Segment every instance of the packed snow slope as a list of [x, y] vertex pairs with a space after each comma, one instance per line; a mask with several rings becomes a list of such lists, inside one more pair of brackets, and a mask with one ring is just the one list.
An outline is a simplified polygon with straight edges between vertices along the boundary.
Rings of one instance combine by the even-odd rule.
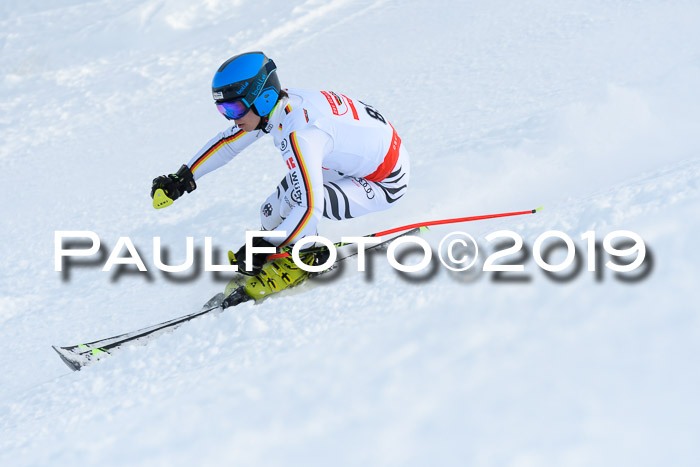
[[[310, 0], [306, 1], [6, 0], [0, 6], [0, 174], [2, 221], [0, 249], [0, 465], [248, 465], [691, 466], [700, 454], [698, 277], [700, 202], [700, 4], [695, 1], [454, 1]], [[176, 169], [227, 124], [212, 105], [209, 86], [215, 69], [231, 55], [261, 49], [276, 61], [283, 86], [340, 91], [374, 105], [395, 125], [413, 159], [409, 194], [391, 211], [342, 223], [323, 222], [320, 234], [336, 239], [424, 220], [543, 208], [535, 215], [435, 228], [427, 238], [435, 244], [450, 231], [466, 230], [485, 246], [488, 233], [504, 229], [517, 231], [531, 250], [536, 237], [549, 230], [563, 230], [577, 243], [584, 268], [567, 282], [554, 282], [536, 266], [531, 254], [522, 258], [529, 281], [493, 281], [493, 274], [451, 275], [440, 265], [420, 280], [402, 278], [378, 255], [370, 275], [354, 271], [352, 262], [333, 282], [306, 284], [297, 291], [191, 323], [145, 347], [126, 351], [78, 372], [70, 372], [49, 346], [80, 343], [143, 327], [194, 311], [226, 284], [209, 272], [174, 281], [153, 268], [153, 237], [160, 236], [173, 264], [184, 259], [187, 235], [201, 248], [209, 235], [221, 251], [241, 245], [246, 230], [258, 228], [258, 207], [286, 171], [270, 140], [259, 142], [229, 165], [201, 179], [198, 189], [162, 211], [152, 209], [149, 193], [152, 178]], [[64, 275], [54, 271], [54, 231], [89, 230], [99, 234], [107, 255], [121, 236], [131, 237], [149, 268], [149, 274], [100, 272], [106, 257]], [[615, 229], [637, 232], [648, 246], [647, 275], [630, 283], [600, 264], [598, 274], [586, 270], [586, 243], [580, 236], [591, 229], [599, 242]]]

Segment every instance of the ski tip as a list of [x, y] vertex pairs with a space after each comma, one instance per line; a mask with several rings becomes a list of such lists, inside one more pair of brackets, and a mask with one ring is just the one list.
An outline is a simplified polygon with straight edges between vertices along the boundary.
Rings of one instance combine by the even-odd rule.
[[75, 371], [79, 371], [81, 366], [66, 357], [63, 352], [61, 348], [56, 346], [52, 345], [52, 347], [56, 352], [64, 363], [72, 370]]
[[544, 208], [541, 206], [533, 210], [532, 211], [533, 214], [542, 210]]

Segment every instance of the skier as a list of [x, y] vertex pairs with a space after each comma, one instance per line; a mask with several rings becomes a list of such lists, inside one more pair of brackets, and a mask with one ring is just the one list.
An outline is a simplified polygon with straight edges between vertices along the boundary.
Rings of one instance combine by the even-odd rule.
[[[313, 91], [281, 88], [274, 62], [261, 52], [249, 52], [234, 56], [222, 64], [214, 75], [212, 87], [213, 97], [220, 113], [235, 124], [214, 137], [185, 165], [174, 174], [160, 176], [154, 179], [151, 192], [155, 208], [167, 207], [186, 192], [192, 192], [202, 176], [225, 165], [252, 143], [266, 135], [271, 135], [276, 147], [280, 150], [288, 171], [273, 193], [261, 204], [260, 215], [262, 230], [286, 233], [284, 237], [268, 236], [254, 239], [253, 246], [289, 247], [305, 236], [316, 235], [318, 223], [321, 217], [337, 220], [348, 219], [388, 209], [405, 194], [410, 176], [409, 156], [395, 129], [377, 109], [363, 102], [332, 91]], [[306, 273], [296, 267], [290, 258], [281, 258], [266, 262], [268, 254], [252, 254], [252, 264], [246, 264], [245, 245], [234, 254], [229, 251], [229, 262], [239, 265], [239, 272], [257, 277], [249, 280], [245, 287], [250, 294], [263, 295], [295, 284], [306, 278]], [[310, 255], [304, 260], [313, 261]]]

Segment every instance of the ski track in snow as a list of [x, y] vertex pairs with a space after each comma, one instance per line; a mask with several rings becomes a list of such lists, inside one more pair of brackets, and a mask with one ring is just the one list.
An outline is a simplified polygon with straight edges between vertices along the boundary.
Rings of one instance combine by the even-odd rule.
[[[264, 1], [12, 1], [0, 5], [0, 157], [4, 174], [0, 285], [0, 465], [430, 465], [691, 466], [697, 457], [700, 330], [697, 309], [700, 154], [700, 7], [692, 1], [432, 2]], [[439, 268], [428, 281], [405, 281], [378, 255], [369, 276], [353, 272], [352, 262], [332, 281], [308, 283], [286, 294], [191, 322], [143, 347], [131, 348], [82, 371], [71, 373], [50, 349], [137, 329], [193, 311], [226, 285], [205, 274], [184, 283], [167, 282], [153, 267], [151, 237], [161, 236], [174, 262], [184, 260], [184, 238], [211, 236], [222, 251], [240, 246], [245, 230], [257, 228], [258, 207], [285, 172], [270, 141], [257, 144], [226, 167], [202, 179], [197, 190], [164, 211], [153, 211], [147, 195], [153, 177], [174, 171], [226, 124], [211, 105], [209, 84], [215, 68], [227, 57], [246, 49], [262, 49], [277, 62], [283, 86], [338, 90], [372, 103], [395, 125], [412, 156], [412, 188], [395, 208], [381, 215], [321, 225], [321, 234], [333, 239], [425, 220], [545, 207], [537, 214], [434, 229], [425, 237], [435, 244], [448, 232], [465, 229], [486, 246], [485, 235], [501, 229], [517, 231], [529, 246], [546, 230], [564, 230], [584, 252], [583, 232], [595, 229], [599, 241], [612, 230], [631, 230], [643, 236], [654, 264], [649, 276], [637, 284], [624, 283], [607, 269], [599, 283], [586, 269], [566, 285], [549, 280], [530, 258], [525, 264], [526, 283], [497, 283], [484, 273], [468, 280]], [[92, 230], [101, 235], [107, 254], [120, 236], [131, 236], [152, 272], [149, 276], [103, 274], [97, 266], [73, 269], [67, 282], [52, 270], [54, 230]]]

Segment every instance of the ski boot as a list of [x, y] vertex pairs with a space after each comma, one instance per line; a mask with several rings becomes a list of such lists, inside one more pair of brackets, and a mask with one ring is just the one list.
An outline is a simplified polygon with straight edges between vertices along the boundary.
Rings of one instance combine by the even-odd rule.
[[[309, 277], [309, 272], [303, 270], [297, 267], [291, 257], [287, 257], [277, 258], [269, 261], [263, 266], [262, 271], [255, 276], [238, 275], [227, 284], [224, 295], [228, 296], [238, 288], [243, 287], [247, 295], [256, 300], [260, 300], [270, 295], [299, 284]], [[323, 263], [327, 258], [327, 254], [316, 252], [314, 253], [300, 254], [300, 258], [306, 265], [315, 265]]]

